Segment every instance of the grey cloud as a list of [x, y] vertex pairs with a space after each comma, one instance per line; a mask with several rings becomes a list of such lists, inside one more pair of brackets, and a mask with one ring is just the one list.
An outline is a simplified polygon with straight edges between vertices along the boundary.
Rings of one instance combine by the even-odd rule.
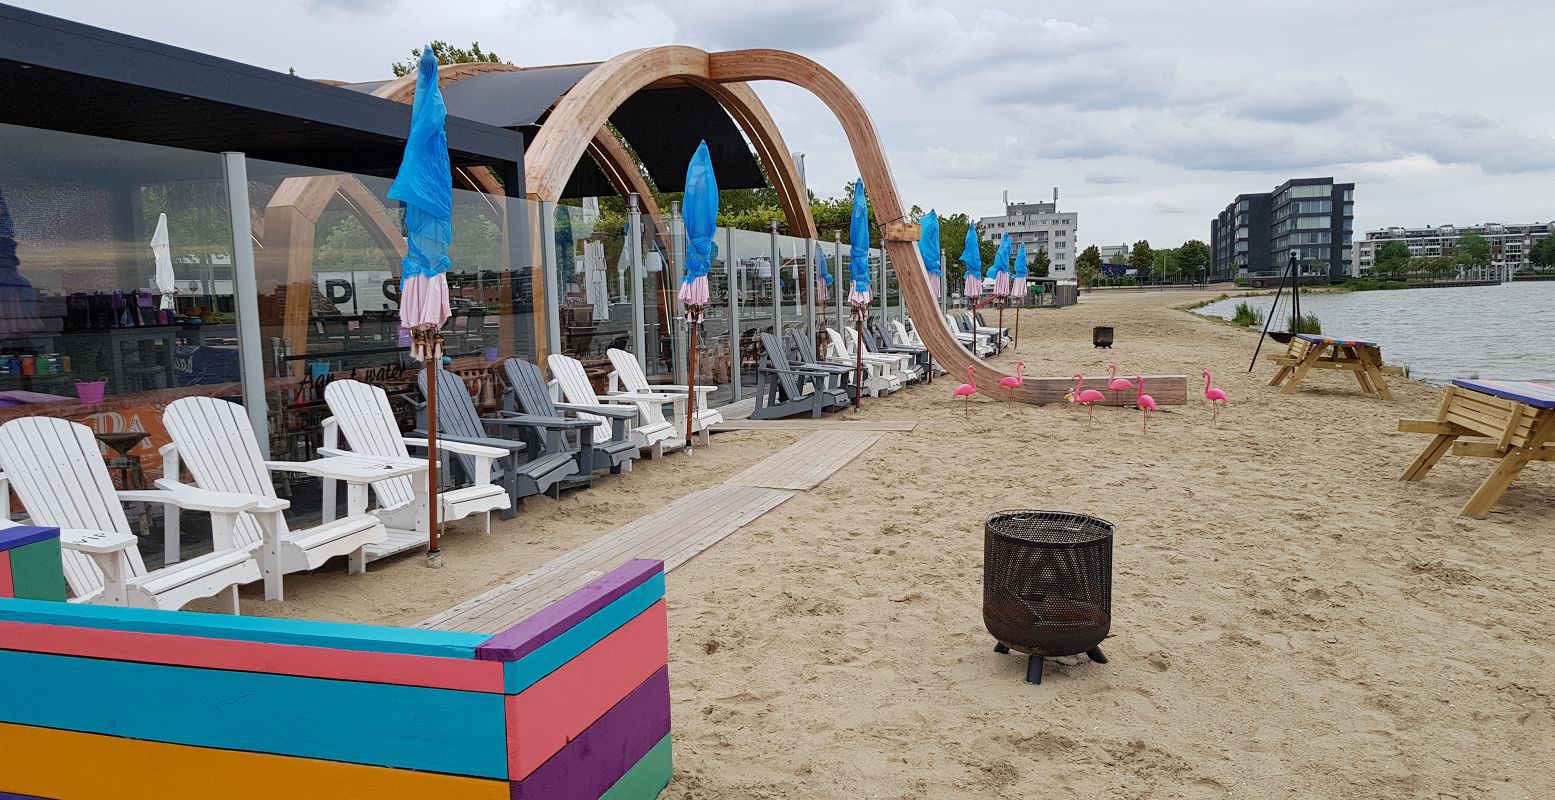
[[1104, 185], [1111, 185], [1129, 183], [1137, 180], [1137, 174], [1132, 173], [1104, 171], [1087, 172], [1083, 176], [1084, 180], [1089, 183]]
[[1229, 103], [1229, 109], [1239, 115], [1258, 120], [1304, 124], [1327, 120], [1341, 115], [1360, 105], [1362, 101], [1342, 77], [1328, 82], [1307, 81], [1287, 84], [1277, 83], [1269, 90], [1245, 95]]
[[1151, 206], [1152, 213], [1159, 215], [1178, 215], [1183, 214], [1198, 213], [1200, 209], [1190, 208], [1176, 202], [1164, 200], [1156, 200]]
[[349, 14], [358, 14], [369, 11], [378, 12], [392, 11], [399, 4], [400, 0], [306, 0], [306, 4], [311, 10], [329, 12], [343, 12]]

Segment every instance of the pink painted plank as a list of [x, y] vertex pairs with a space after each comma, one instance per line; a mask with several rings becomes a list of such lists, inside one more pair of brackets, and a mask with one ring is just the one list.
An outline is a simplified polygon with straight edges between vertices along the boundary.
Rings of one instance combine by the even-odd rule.
[[596, 800], [670, 732], [670, 693], [667, 666], [656, 672], [613, 707], [590, 727], [523, 780], [512, 783], [511, 797], [517, 800]]
[[497, 633], [477, 647], [477, 658], [498, 661], [515, 661], [530, 653], [654, 576], [663, 572], [663, 562], [654, 560], [634, 559], [528, 617], [504, 631]]
[[213, 669], [276, 674], [502, 694], [504, 673], [500, 662], [350, 650], [101, 629], [0, 621], [0, 649]]
[[15, 598], [15, 593], [11, 569], [9, 554], [8, 552], [0, 551], [0, 597], [11, 598]]
[[507, 721], [509, 733], [509, 780], [523, 779], [590, 726], [667, 662], [667, 618], [665, 602], [661, 600], [572, 660], [521, 693], [507, 697]]

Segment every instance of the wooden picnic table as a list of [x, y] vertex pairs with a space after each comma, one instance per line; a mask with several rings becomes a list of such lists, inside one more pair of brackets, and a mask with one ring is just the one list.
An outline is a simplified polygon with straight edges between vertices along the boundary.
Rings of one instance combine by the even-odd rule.
[[[1434, 420], [1399, 420], [1399, 431], [1434, 434], [1433, 440], [1401, 476], [1402, 481], [1421, 480], [1449, 449], [1454, 455], [1499, 459], [1499, 463], [1462, 508], [1460, 515], [1483, 519], [1524, 467], [1532, 461], [1555, 461], [1555, 383], [1503, 381], [1456, 380], [1446, 387]], [[1475, 437], [1474, 441], [1456, 441], [1464, 436]]]
[[1364, 394], [1378, 394], [1384, 401], [1393, 399], [1383, 376], [1385, 370], [1379, 345], [1375, 343], [1314, 334], [1294, 334], [1284, 355], [1276, 355], [1272, 359], [1280, 368], [1268, 385], [1282, 387], [1280, 394], [1292, 394], [1311, 369], [1334, 369], [1353, 372]]

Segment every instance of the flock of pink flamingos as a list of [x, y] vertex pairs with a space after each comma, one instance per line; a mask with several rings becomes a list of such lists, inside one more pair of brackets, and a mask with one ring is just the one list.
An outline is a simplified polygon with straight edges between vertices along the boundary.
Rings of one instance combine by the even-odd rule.
[[[1136, 395], [1136, 406], [1142, 410], [1142, 432], [1147, 432], [1149, 413], [1156, 410], [1156, 400], [1146, 393], [1142, 375], [1136, 375], [1137, 386], [1126, 378], [1117, 378], [1117, 366], [1109, 363], [1108, 390], [1112, 392], [1115, 402], [1122, 391], [1134, 391]], [[1088, 410], [1087, 423], [1088, 427], [1092, 424], [1094, 415], [1094, 403], [1107, 400], [1107, 396], [1095, 389], [1085, 389], [1083, 375], [1077, 372], [1073, 376], [1076, 380], [1075, 387], [1064, 395], [1067, 402], [1086, 406]], [[1204, 397], [1212, 407], [1212, 423], [1218, 420], [1218, 411], [1229, 403], [1228, 394], [1222, 389], [1213, 386], [1211, 372], [1205, 369], [1202, 374], [1205, 380]], [[978, 391], [973, 374], [973, 367], [969, 364], [965, 374], [967, 382], [959, 385], [953, 390], [952, 399], [964, 398], [965, 414], [969, 418], [970, 413], [970, 398]], [[1023, 385], [1023, 361], [1017, 361], [1016, 366], [1016, 375], [1002, 378], [998, 386], [1006, 391], [1006, 398]]]

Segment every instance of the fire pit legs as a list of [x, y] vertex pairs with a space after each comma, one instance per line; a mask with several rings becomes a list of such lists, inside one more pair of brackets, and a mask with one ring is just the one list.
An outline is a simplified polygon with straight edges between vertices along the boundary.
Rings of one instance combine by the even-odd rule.
[[1029, 658], [1028, 663], [1026, 681], [1033, 684], [1041, 684], [1043, 671], [1044, 657], [1033, 653]]
[[1094, 662], [1100, 664], [1104, 664], [1108, 663], [1108, 660], [1099, 647], [1088, 649], [1086, 655]]
[[1006, 654], [1010, 653], [1009, 647], [1001, 642], [995, 644], [994, 652], [998, 654]]

